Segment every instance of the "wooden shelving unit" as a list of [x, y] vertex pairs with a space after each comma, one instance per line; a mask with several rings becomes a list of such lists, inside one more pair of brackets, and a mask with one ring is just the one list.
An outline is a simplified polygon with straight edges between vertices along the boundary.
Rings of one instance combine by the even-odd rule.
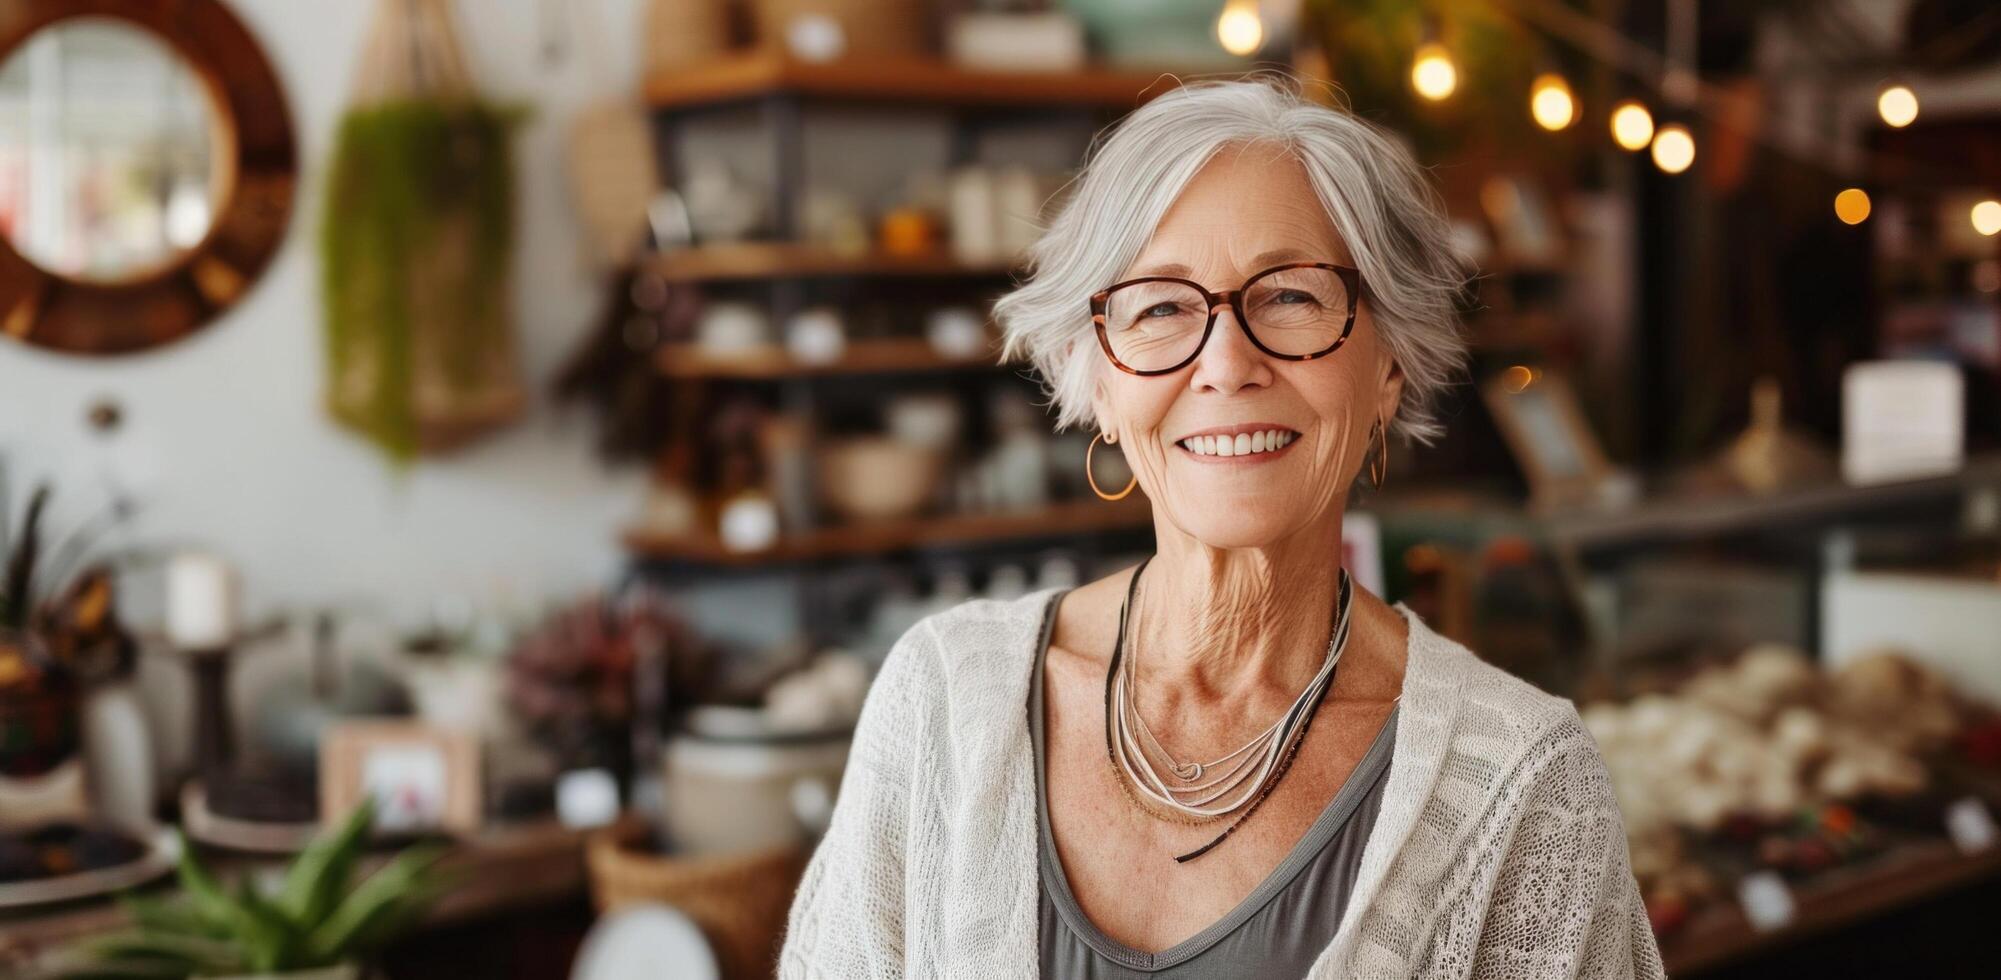
[[785, 94], [809, 98], [964, 106], [1018, 106], [1129, 109], [1176, 86], [1180, 81], [1171, 73], [1089, 69], [1066, 72], [1013, 72], [959, 67], [939, 59], [870, 57], [864, 62], [807, 62], [778, 51], [753, 51], [648, 76], [643, 85], [644, 98], [654, 109], [689, 109]]
[[979, 277], [998, 278], [1010, 275], [1015, 268], [1007, 262], [968, 262], [947, 253], [913, 256], [874, 252], [847, 254], [813, 246], [779, 242], [748, 242], [681, 249], [660, 253], [648, 259], [654, 272], [671, 282], [718, 282], [788, 278], [834, 277]]
[[699, 380], [779, 381], [804, 378], [990, 369], [1001, 367], [997, 352], [962, 358], [941, 355], [922, 339], [897, 338], [852, 342], [836, 360], [821, 362], [800, 361], [778, 347], [762, 348], [737, 354], [710, 354], [688, 345], [663, 346], [654, 360], [659, 373], [672, 379]]
[[637, 531], [625, 535], [626, 549], [636, 557], [659, 561], [677, 561], [724, 567], [750, 568], [789, 563], [867, 557], [919, 547], [999, 543], [1069, 535], [1137, 530], [1151, 524], [1151, 506], [1138, 494], [1118, 503], [1089, 500], [1058, 504], [1038, 511], [921, 518], [834, 527], [783, 537], [774, 547], [754, 552], [731, 551], [712, 537], [660, 537]]
[[1579, 510], [1546, 520], [1546, 532], [1560, 545], [1584, 548], [1633, 546], [1664, 539], [1690, 539], [1790, 523], [1799, 523], [1936, 499], [1947, 501], [1973, 488], [2001, 486], [2001, 453], [1980, 453], [1970, 456], [1958, 471], [1945, 475], [1857, 486], [1838, 480], [1763, 494], [1734, 493], [1697, 497], [1664, 496], [1621, 510], [1600, 512]]

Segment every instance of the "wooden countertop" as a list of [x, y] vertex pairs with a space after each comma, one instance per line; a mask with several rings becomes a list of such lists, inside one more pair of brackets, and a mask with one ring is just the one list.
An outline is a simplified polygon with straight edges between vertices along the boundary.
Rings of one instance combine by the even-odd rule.
[[1726, 901], [1701, 910], [1684, 926], [1659, 943], [1668, 974], [1677, 977], [1697, 974], [1906, 906], [2001, 874], [2001, 846], [1968, 856], [1941, 841], [1905, 846], [1853, 868], [1834, 869], [1802, 884], [1793, 892], [1797, 911], [1791, 923], [1772, 931], [1755, 930], [1734, 901]]

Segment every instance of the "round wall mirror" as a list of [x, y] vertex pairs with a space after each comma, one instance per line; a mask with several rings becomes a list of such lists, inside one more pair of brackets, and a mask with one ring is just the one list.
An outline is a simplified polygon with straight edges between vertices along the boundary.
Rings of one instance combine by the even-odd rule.
[[275, 76], [254, 38], [218, 0], [143, 5], [115, 0], [0, 0], [0, 334], [39, 347], [79, 354], [113, 354], [153, 348], [190, 334], [238, 301], [275, 253], [290, 215], [297, 168], [290, 117]]
[[115, 283], [160, 270], [198, 246], [212, 226], [215, 207], [227, 189], [221, 164], [227, 156], [227, 129], [205, 86], [191, 65], [157, 36], [122, 20], [92, 16], [57, 22], [33, 35], [0, 65], [0, 230], [19, 253], [45, 270], [73, 278]]

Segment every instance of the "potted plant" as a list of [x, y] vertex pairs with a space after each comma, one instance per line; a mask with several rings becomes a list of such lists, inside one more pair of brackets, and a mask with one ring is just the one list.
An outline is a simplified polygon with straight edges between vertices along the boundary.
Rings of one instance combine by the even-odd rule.
[[714, 661], [709, 651], [663, 593], [635, 586], [614, 596], [592, 595], [556, 610], [520, 637], [507, 657], [504, 692], [507, 708], [533, 740], [553, 755], [561, 771], [602, 767], [622, 778], [631, 776], [636, 765], [652, 765], [644, 744], [662, 738], [668, 715], [702, 701], [712, 689]]
[[337, 829], [316, 839], [291, 865], [275, 893], [267, 893], [244, 876], [228, 889], [186, 849], [179, 865], [180, 894], [163, 899], [123, 898], [134, 924], [125, 931], [88, 941], [80, 950], [82, 962], [60, 974], [69, 978], [220, 977], [301, 980], [356, 980], [364, 957], [414, 922], [443, 889], [446, 879], [435, 866], [444, 849], [423, 844], [406, 850], [356, 885], [356, 865], [366, 846], [374, 814], [373, 798], [362, 803]]
[[31, 492], [18, 525], [14, 525], [6, 460], [0, 460], [0, 777], [31, 778], [45, 776], [76, 756], [81, 745], [80, 710], [88, 687], [110, 681], [131, 667], [133, 644], [115, 618], [111, 572], [104, 565], [83, 566], [96, 539], [125, 516], [130, 507], [120, 499], [92, 520], [51, 541], [47, 527], [52, 488], [44, 483]]

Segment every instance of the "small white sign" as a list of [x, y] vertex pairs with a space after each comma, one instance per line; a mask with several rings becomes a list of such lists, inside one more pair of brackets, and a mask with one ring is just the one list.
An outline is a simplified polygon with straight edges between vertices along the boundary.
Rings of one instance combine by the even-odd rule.
[[1964, 384], [1958, 366], [1942, 361], [1895, 360], [1858, 362], [1844, 370], [1843, 401], [1842, 473], [1847, 481], [1857, 485], [1921, 478], [1954, 473], [1964, 461]]
[[1950, 839], [1963, 854], [1972, 855], [1993, 847], [1998, 836], [1996, 821], [1991, 811], [1983, 801], [1974, 797], [1967, 797], [1951, 804], [1945, 811], [1945, 824]]
[[1373, 514], [1351, 510], [1342, 518], [1343, 562], [1356, 584], [1378, 596], [1383, 595], [1384, 583], [1380, 525]]
[[1771, 871], [1760, 871], [1744, 876], [1738, 883], [1739, 900], [1747, 919], [1754, 929], [1761, 932], [1775, 931], [1789, 925], [1796, 915], [1796, 904], [1789, 887], [1780, 875]]

